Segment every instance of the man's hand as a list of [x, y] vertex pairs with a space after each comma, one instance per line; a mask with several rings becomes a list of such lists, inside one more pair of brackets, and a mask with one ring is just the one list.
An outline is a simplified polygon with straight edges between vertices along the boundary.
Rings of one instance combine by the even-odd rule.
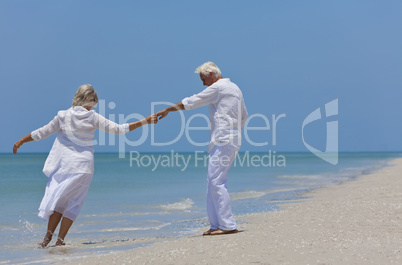
[[169, 112], [176, 111], [184, 110], [185, 108], [181, 101], [180, 102], [176, 104], [158, 112], [155, 115], [160, 119], [158, 120], [162, 119], [167, 116]]
[[165, 110], [160, 111], [155, 114], [158, 118], [159, 120], [167, 116], [169, 112], [169, 111], [165, 109]]

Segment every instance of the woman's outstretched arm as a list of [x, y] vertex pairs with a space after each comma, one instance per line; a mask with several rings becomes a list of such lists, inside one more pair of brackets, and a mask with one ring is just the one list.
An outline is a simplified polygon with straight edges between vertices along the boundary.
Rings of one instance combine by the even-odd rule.
[[32, 132], [28, 135], [22, 138], [17, 142], [14, 144], [13, 151], [14, 154], [17, 154], [17, 150], [25, 143], [33, 141], [38, 141], [42, 139], [44, 139], [55, 133], [59, 131], [60, 127], [58, 119], [58, 116], [55, 116], [53, 120], [51, 121], [46, 125]]
[[17, 153], [18, 148], [19, 148], [25, 143], [30, 142], [35, 140], [31, 137], [31, 134], [28, 135], [22, 138], [14, 144], [13, 151], [14, 154], [18, 154]]
[[136, 122], [130, 123], [129, 124], [129, 131], [131, 131], [140, 127], [146, 124], [156, 124], [158, 122], [158, 118], [157, 118], [156, 114], [152, 114], [154, 115], [151, 115], [146, 118]]

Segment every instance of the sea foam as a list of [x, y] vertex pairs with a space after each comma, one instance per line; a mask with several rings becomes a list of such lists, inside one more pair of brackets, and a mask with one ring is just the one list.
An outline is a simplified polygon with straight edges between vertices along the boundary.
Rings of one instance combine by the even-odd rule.
[[185, 198], [187, 199], [183, 199], [179, 202], [177, 202], [169, 204], [160, 205], [159, 208], [166, 210], [177, 210], [188, 211], [193, 207], [194, 203], [190, 198]]

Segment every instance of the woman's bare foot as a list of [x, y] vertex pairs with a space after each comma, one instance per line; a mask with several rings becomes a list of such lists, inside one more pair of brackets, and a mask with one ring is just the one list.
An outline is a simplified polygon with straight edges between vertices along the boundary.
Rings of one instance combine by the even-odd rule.
[[43, 248], [45, 248], [50, 242], [52, 238], [51, 236], [49, 237], [44, 237], [44, 238], [41, 242], [37, 242], [39, 243], [37, 244]]
[[64, 246], [65, 245], [64, 240], [59, 237], [58, 238], [58, 239], [55, 245], [58, 246]]
[[41, 242], [38, 242], [38, 245], [42, 247], [43, 248], [44, 248], [50, 243], [52, 239], [53, 233], [52, 231], [48, 230], [44, 238]]

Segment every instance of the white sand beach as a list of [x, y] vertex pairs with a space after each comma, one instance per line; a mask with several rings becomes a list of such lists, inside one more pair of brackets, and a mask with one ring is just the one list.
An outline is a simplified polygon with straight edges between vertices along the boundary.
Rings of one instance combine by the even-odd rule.
[[279, 211], [242, 216], [247, 223], [239, 226], [240, 233], [220, 236], [201, 236], [201, 230], [200, 235], [159, 242], [147, 247], [113, 253], [112, 254], [73, 260], [69, 264], [231, 264], [383, 264], [402, 264], [402, 158], [391, 161], [391, 166], [342, 184], [313, 191], [305, 195], [311, 198], [300, 201], [283, 205], [283, 209]]

